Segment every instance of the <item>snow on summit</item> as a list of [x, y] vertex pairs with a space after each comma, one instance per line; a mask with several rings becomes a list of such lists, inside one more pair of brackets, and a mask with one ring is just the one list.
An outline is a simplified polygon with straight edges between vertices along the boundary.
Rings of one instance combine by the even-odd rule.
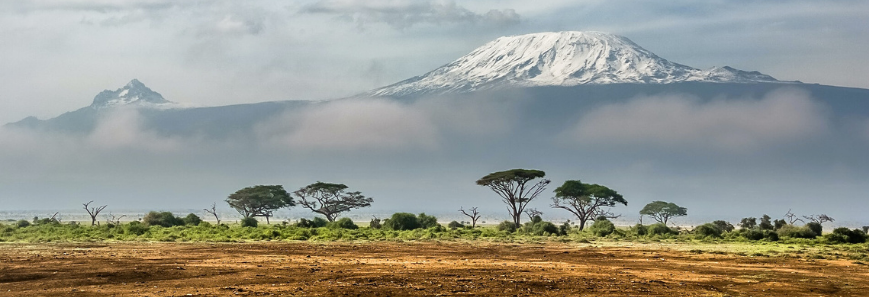
[[178, 104], [164, 99], [160, 93], [156, 93], [135, 78], [123, 87], [114, 91], [106, 90], [99, 93], [94, 99], [90, 107], [94, 109], [99, 109], [122, 106], [126, 106], [130, 105], [139, 107], [162, 108], [171, 108], [178, 107]]
[[666, 60], [643, 48], [622, 36], [599, 32], [564, 31], [501, 37], [478, 48], [457, 60], [423, 75], [372, 91], [367, 95], [380, 96], [398, 96], [412, 94], [426, 94], [464, 92], [510, 86], [569, 86], [583, 84], [646, 83], [660, 84], [689, 81], [720, 82], [778, 82], [773, 77], [757, 72], [749, 72], [727, 67], [714, 67], [708, 70], [701, 70]]

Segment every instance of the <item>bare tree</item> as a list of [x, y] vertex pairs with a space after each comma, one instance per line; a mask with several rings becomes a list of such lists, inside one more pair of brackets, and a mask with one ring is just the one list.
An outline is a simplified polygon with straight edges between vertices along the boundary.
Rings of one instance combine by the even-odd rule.
[[108, 213], [110, 214], [106, 216], [107, 222], [108, 223], [114, 225], [120, 225], [120, 220], [127, 215], [123, 215], [117, 216], [111, 213]]
[[479, 218], [481, 217], [477, 210], [479, 208], [475, 207], [473, 207], [469, 209], [470, 212], [465, 211], [463, 208], [460, 208], [460, 212], [467, 216], [471, 219], [472, 227], [473, 228], [475, 228], [476, 223]]
[[807, 219], [807, 220], [821, 224], [825, 222], [832, 222], [835, 220], [825, 214], [821, 214], [819, 215], [815, 215], [803, 216], [803, 218]]
[[94, 201], [90, 201], [87, 203], [83, 204], [84, 208], [88, 213], [90, 216], [92, 220], [92, 225], [93, 227], [96, 223], [96, 219], [100, 212], [104, 210], [107, 206], [108, 205], [105, 205], [97, 207], [92, 207], [88, 206]]
[[211, 208], [209, 209], [204, 209], [205, 212], [210, 214], [214, 216], [216, 220], [218, 225], [220, 224], [220, 220], [218, 214], [216, 210], [216, 203], [213, 203]]
[[58, 216], [59, 212], [55, 212], [50, 218], [49, 220], [52, 221], [60, 223], [61, 221], [60, 217], [59, 219]]
[[524, 211], [524, 212], [527, 216], [528, 214], [529, 220], [533, 221], [534, 219], [534, 217], [542, 217], [543, 213], [543, 212], [535, 208], [531, 208]]
[[794, 214], [792, 212], [790, 208], [786, 214], [785, 213], [785, 217], [788, 221], [788, 224], [792, 225], [798, 221], [803, 222], [805, 222], [803, 220], [799, 218]]

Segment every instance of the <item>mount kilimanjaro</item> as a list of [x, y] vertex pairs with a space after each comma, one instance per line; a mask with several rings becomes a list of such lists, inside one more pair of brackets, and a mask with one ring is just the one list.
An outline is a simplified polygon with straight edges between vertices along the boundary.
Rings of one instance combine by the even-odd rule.
[[[759, 98], [774, 90], [788, 86], [805, 90], [831, 107], [834, 112], [844, 115], [869, 115], [869, 90], [780, 81], [768, 75], [755, 71], [744, 71], [725, 66], [702, 70], [666, 60], [623, 37], [606, 33], [569, 31], [540, 33], [498, 38], [443, 66], [424, 74], [342, 100], [378, 97], [405, 102], [429, 98], [450, 98], [470, 101], [478, 97], [511, 98], [529, 103], [528, 121], [545, 122], [549, 125], [561, 125], [578, 112], [604, 104], [623, 102], [641, 95], [682, 94], [708, 101], [717, 98]], [[197, 136], [227, 138], [250, 136], [254, 128], [265, 120], [290, 111], [300, 110], [324, 103], [312, 101], [281, 101], [213, 107], [190, 107], [170, 101], [135, 79], [120, 89], [103, 91], [94, 98], [91, 105], [47, 120], [30, 117], [6, 126], [46, 130], [85, 133], [93, 130], [102, 115], [119, 107], [136, 108], [143, 118], [145, 127], [165, 135]]]

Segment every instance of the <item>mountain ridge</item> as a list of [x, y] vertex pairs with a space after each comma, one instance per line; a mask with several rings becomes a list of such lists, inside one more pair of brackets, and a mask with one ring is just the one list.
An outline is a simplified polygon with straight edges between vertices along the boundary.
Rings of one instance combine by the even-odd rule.
[[364, 93], [367, 96], [402, 96], [414, 94], [436, 94], [469, 92], [511, 86], [525, 87], [536, 86], [570, 86], [584, 84], [638, 83], [666, 83], [695, 81], [708, 82], [729, 82], [750, 83], [754, 82], [779, 83], [774, 77], [755, 71], [745, 71], [726, 66], [702, 70], [666, 60], [641, 47], [626, 37], [600, 32], [563, 31], [536, 33], [501, 37], [483, 45], [454, 61], [425, 74]]

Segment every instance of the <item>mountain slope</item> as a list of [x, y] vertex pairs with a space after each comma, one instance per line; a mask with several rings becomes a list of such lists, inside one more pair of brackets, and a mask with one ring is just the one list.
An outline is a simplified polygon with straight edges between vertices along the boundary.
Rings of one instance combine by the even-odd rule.
[[694, 81], [703, 82], [779, 82], [772, 77], [758, 72], [749, 72], [727, 67], [717, 67], [707, 70], [701, 70], [666, 60], [646, 50], [624, 37], [605, 33], [566, 31], [529, 34], [525, 35], [501, 37], [480, 47], [453, 62], [425, 74], [366, 93], [369, 96], [397, 96], [448, 93], [459, 93], [503, 87], [554, 86], [570, 86], [584, 84], [642, 83], [657, 84]]

